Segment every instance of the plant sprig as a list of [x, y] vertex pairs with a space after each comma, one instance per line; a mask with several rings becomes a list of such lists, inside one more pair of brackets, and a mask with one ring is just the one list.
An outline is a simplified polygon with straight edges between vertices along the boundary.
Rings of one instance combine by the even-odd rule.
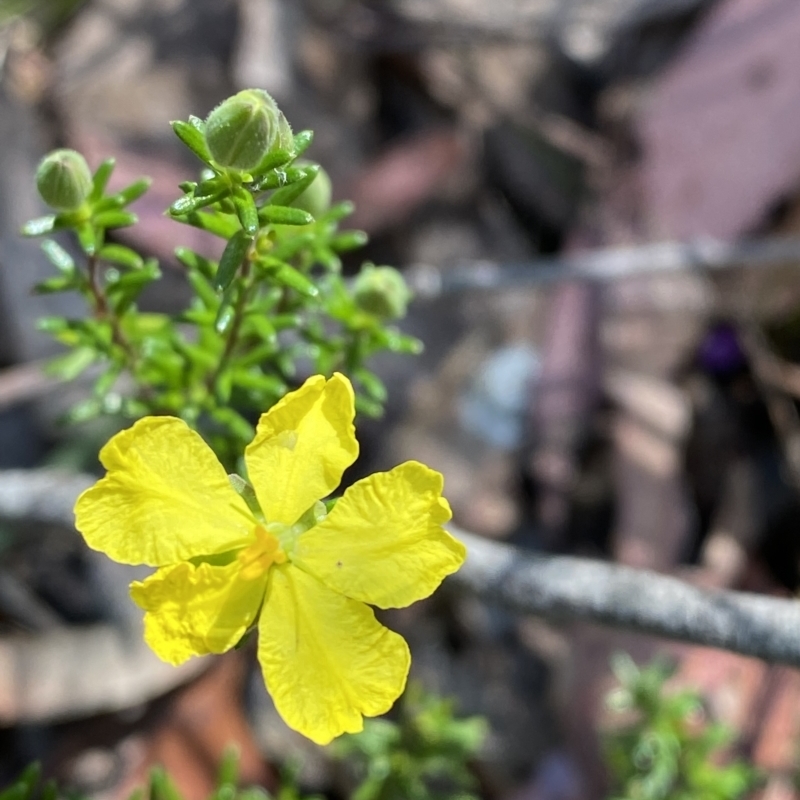
[[[314, 138], [310, 130], [293, 134], [286, 119], [266, 93], [250, 89], [226, 100], [204, 121], [196, 117], [172, 123], [176, 135], [204, 163], [198, 180], [181, 184], [182, 194], [167, 211], [175, 221], [201, 229], [225, 241], [219, 261], [185, 247], [175, 249], [193, 294], [187, 308], [174, 315], [141, 312], [137, 306], [141, 293], [162, 276], [157, 261], [109, 239], [113, 231], [138, 222], [127, 207], [144, 194], [151, 182], [145, 177], [118, 192], [106, 192], [115, 161], [105, 160], [92, 175], [81, 154], [66, 149], [45, 157], [36, 176], [41, 195], [56, 212], [25, 224], [23, 235], [44, 238], [42, 247], [57, 273], [35, 287], [41, 293], [78, 292], [87, 300], [88, 314], [82, 319], [46, 318], [39, 325], [69, 349], [51, 364], [51, 373], [69, 381], [94, 366], [94, 394], [71, 410], [70, 419], [78, 421], [109, 413], [135, 419], [148, 414], [175, 414], [202, 431], [225, 464], [232, 467], [253, 435], [254, 420], [300, 382], [303, 373], [345, 372], [356, 386], [358, 411], [372, 416], [381, 414], [387, 391], [366, 363], [377, 352], [419, 353], [422, 344], [390, 324], [404, 314], [409, 294], [400, 274], [391, 268], [365, 265], [353, 282], [341, 275], [341, 255], [366, 243], [364, 232], [340, 230], [340, 224], [352, 211], [351, 203], [330, 204], [330, 183], [320, 166], [300, 159]], [[62, 230], [74, 235], [81, 258], [77, 258], [49, 236]]]

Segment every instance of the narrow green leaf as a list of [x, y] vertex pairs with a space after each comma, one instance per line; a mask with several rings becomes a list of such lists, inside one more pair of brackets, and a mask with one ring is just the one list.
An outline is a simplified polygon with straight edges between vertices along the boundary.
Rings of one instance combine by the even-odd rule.
[[196, 211], [187, 215], [184, 218], [176, 217], [177, 220], [206, 231], [226, 240], [231, 238], [237, 231], [241, 230], [239, 222], [235, 216], [216, 212], [208, 212]]
[[311, 184], [315, 179], [321, 168], [317, 165], [312, 165], [301, 168], [306, 174], [303, 178], [274, 192], [267, 204], [277, 206], [285, 206], [289, 205], [303, 193]]
[[109, 393], [122, 371], [122, 365], [111, 365], [96, 381], [93, 388], [93, 393], [98, 397], [103, 397]]
[[215, 421], [219, 422], [227, 427], [240, 439], [246, 442], [251, 441], [255, 434], [255, 431], [252, 425], [243, 417], [230, 407], [213, 409], [209, 414]]
[[130, 226], [138, 223], [138, 217], [134, 214], [130, 212], [118, 210], [111, 210], [101, 212], [93, 217], [93, 222], [97, 227], [104, 228], [117, 228]]
[[88, 421], [97, 417], [103, 413], [103, 404], [98, 398], [89, 398], [78, 403], [72, 407], [66, 416], [68, 422], [72, 424], [76, 424]]
[[258, 218], [261, 224], [304, 225], [310, 224], [314, 222], [314, 218], [307, 212], [300, 209], [276, 205], [267, 205], [258, 210]]
[[298, 157], [306, 151], [313, 141], [314, 135], [313, 130], [303, 130], [294, 135], [294, 153], [295, 157]]
[[388, 397], [388, 393], [384, 383], [376, 375], [366, 368], [360, 368], [355, 371], [354, 376], [363, 387], [371, 399], [381, 404], [385, 403]]
[[246, 325], [255, 331], [260, 338], [265, 342], [273, 346], [277, 340], [277, 336], [275, 328], [271, 321], [267, 317], [260, 314], [251, 314], [246, 319]]
[[34, 292], [39, 295], [56, 293], [70, 290], [76, 288], [74, 280], [71, 276], [55, 276], [39, 283], [34, 286]]
[[49, 239], [42, 242], [41, 247], [50, 262], [61, 272], [70, 276], [74, 273], [76, 266], [74, 261], [70, 254], [55, 241]]
[[274, 270], [274, 277], [277, 282], [283, 285], [294, 289], [307, 297], [313, 298], [318, 296], [319, 291], [315, 285], [304, 275], [294, 268], [287, 264], [282, 264]]
[[89, 347], [80, 347], [64, 355], [51, 360], [45, 367], [45, 372], [49, 375], [65, 380], [72, 380], [82, 373], [95, 359], [97, 354], [93, 348]]
[[374, 419], [380, 418], [383, 414], [384, 410], [382, 404], [364, 396], [365, 395], [356, 395], [355, 400], [355, 406], [357, 413], [363, 414], [365, 416]]
[[99, 251], [99, 257], [104, 260], [122, 266], [137, 270], [142, 268], [144, 261], [140, 255], [131, 249], [122, 245], [114, 244], [107, 244]]
[[51, 316], [47, 317], [41, 317], [36, 320], [36, 328], [40, 331], [50, 333], [57, 333], [66, 330], [68, 327], [68, 323], [65, 318], [57, 316]]
[[276, 168], [271, 171], [260, 181], [256, 187], [258, 191], [266, 191], [280, 188], [305, 178], [305, 169], [297, 167], [290, 167], [285, 169]]
[[102, 197], [115, 166], [115, 158], [109, 158], [102, 162], [94, 174], [92, 182], [93, 187], [88, 199], [90, 203], [95, 203]]
[[220, 304], [220, 297], [206, 277], [198, 271], [190, 270], [187, 274], [187, 279], [195, 293], [200, 300], [207, 309], [217, 310]]
[[258, 213], [253, 196], [250, 192], [243, 188], [239, 187], [233, 194], [232, 199], [240, 222], [244, 231], [250, 236], [254, 237], [258, 231], [259, 227], [259, 218]]
[[173, 121], [171, 124], [175, 133], [188, 148], [203, 161], [208, 164], [212, 164], [213, 160], [205, 140], [204, 129], [199, 127], [198, 122], [202, 125], [202, 122], [196, 118], [190, 118], [190, 122], [178, 121]]
[[123, 189], [114, 196], [116, 199], [120, 200], [122, 205], [127, 205], [134, 202], [146, 193], [152, 183], [152, 179], [148, 177], [143, 177]]
[[249, 235], [243, 230], [238, 230], [228, 242], [220, 260], [218, 272], [215, 277], [215, 287], [224, 290], [230, 285], [247, 254], [249, 248], [253, 241], [253, 236]]
[[250, 173], [256, 180], [270, 170], [285, 165], [295, 157], [294, 153], [287, 150], [278, 149], [276, 150], [271, 150], [267, 153], [259, 164]]
[[368, 240], [368, 236], [364, 231], [356, 230], [351, 230], [342, 232], [331, 239], [330, 246], [334, 251], [343, 252], [360, 248], [367, 244]]
[[54, 229], [54, 224], [56, 219], [56, 215], [47, 215], [29, 221], [22, 226], [21, 231], [21, 235], [28, 237], [36, 237], [51, 233]]
[[98, 245], [97, 237], [94, 229], [92, 225], [88, 223], [83, 223], [76, 228], [76, 234], [83, 250], [87, 255], [92, 256], [96, 253]]
[[176, 258], [185, 266], [190, 270], [195, 270], [208, 279], [212, 279], [216, 272], [218, 267], [217, 263], [206, 258], [185, 247], [178, 247], [175, 251]]
[[235, 315], [235, 310], [233, 306], [230, 302], [223, 301], [223, 302], [220, 306], [216, 317], [214, 326], [217, 333], [223, 334], [227, 331], [231, 324]]
[[354, 204], [350, 201], [342, 201], [332, 206], [320, 219], [320, 221], [329, 222], [337, 222], [349, 216], [354, 212], [355, 208]]
[[226, 190], [219, 190], [215, 194], [207, 195], [184, 195], [173, 202], [169, 208], [170, 215], [175, 216], [183, 216], [199, 210], [200, 209], [211, 205], [222, 197]]

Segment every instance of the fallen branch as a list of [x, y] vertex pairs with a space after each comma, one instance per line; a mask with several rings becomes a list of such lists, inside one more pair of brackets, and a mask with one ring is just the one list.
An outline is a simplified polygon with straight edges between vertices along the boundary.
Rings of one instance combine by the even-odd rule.
[[[800, 666], [800, 602], [754, 594], [697, 588], [680, 580], [652, 572], [584, 558], [536, 555], [453, 528], [453, 533], [467, 545], [469, 554], [465, 567], [448, 581], [484, 598], [498, 601], [514, 611], [539, 615], [556, 620], [586, 620], [667, 638], [725, 649], [775, 662]], [[0, 518], [44, 520], [72, 525], [74, 500], [94, 479], [88, 476], [48, 471], [21, 471], [0, 471]]]

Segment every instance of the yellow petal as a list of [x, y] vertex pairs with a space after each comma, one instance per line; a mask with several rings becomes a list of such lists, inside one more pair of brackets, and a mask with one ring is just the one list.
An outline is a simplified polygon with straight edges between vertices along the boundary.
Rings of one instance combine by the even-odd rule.
[[267, 521], [292, 525], [317, 501], [331, 493], [339, 485], [344, 470], [354, 462], [358, 454], [358, 444], [355, 438], [353, 422], [355, 413], [353, 389], [348, 379], [337, 373], [328, 381], [322, 376], [313, 376], [299, 389], [288, 394], [260, 419], [255, 439], [246, 449], [245, 457], [249, 477]]
[[76, 526], [91, 547], [122, 563], [161, 566], [201, 555], [209, 555], [229, 550], [251, 539], [254, 521], [245, 503], [233, 489], [223, 468], [205, 442], [182, 421], [172, 417], [145, 417], [112, 438], [100, 451], [100, 460], [108, 471], [106, 476], [80, 496], [75, 507]]
[[268, 689], [280, 714], [288, 725], [319, 744], [326, 744], [340, 734], [357, 732], [363, 729], [363, 716], [374, 716], [387, 712], [403, 691], [410, 663], [410, 653], [403, 638], [378, 623], [369, 607], [330, 590], [314, 578], [289, 564], [272, 568], [269, 586], [259, 624], [258, 656]]
[[431, 594], [446, 576], [456, 571], [465, 560], [465, 547], [440, 526], [451, 517], [450, 507], [441, 495], [443, 483], [442, 475], [417, 462], [410, 461], [388, 472], [375, 474], [352, 485], [323, 521], [298, 537], [292, 559], [299, 566], [316, 576], [330, 587], [352, 598], [381, 607], [403, 607]]
[[267, 572], [262, 572], [254, 580], [245, 580], [241, 573], [241, 563], [236, 561], [225, 566], [213, 566], [205, 562], [198, 566], [185, 562], [159, 569], [144, 581], [131, 584], [131, 597], [145, 612], [145, 640], [162, 660], [178, 665], [193, 656], [224, 652], [235, 645], [253, 623], [261, 604], [267, 584]]

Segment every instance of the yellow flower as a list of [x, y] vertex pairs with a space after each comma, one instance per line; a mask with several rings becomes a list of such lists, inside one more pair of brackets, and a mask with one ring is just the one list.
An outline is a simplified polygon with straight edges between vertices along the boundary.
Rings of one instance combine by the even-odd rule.
[[386, 713], [403, 690], [411, 659], [405, 639], [378, 623], [370, 607], [404, 607], [432, 593], [445, 576], [457, 570], [464, 560], [465, 548], [440, 526], [451, 517], [439, 473], [413, 461], [354, 483], [327, 513], [322, 500], [338, 487], [344, 470], [357, 459], [353, 391], [348, 379], [338, 373], [329, 380], [314, 376], [263, 415], [244, 457], [260, 510], [240, 496], [207, 444], [179, 418], [147, 417], [113, 437], [99, 453], [108, 475], [81, 495], [76, 505], [76, 524], [90, 546], [121, 562], [159, 567], [151, 577], [131, 585], [132, 599], [145, 610], [145, 639], [161, 658], [176, 665], [193, 656], [223, 652], [235, 646], [250, 627], [259, 626], [258, 656], [268, 689], [286, 723], [321, 745], [342, 733], [362, 730], [364, 717]]

